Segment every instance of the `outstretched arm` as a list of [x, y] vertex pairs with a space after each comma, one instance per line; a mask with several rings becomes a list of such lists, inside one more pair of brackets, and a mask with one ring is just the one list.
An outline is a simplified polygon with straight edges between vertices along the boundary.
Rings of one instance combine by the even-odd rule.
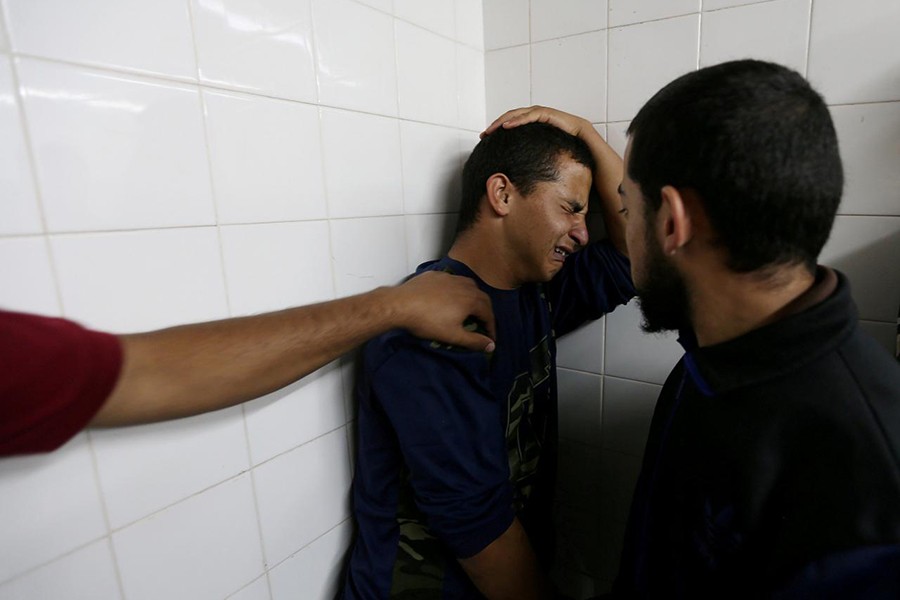
[[484, 322], [490, 335], [494, 335], [494, 320], [489, 300], [470, 279], [430, 271], [395, 287], [380, 288], [367, 293], [338, 300], [249, 317], [182, 326], [146, 333], [120, 336], [125, 356], [121, 374], [111, 395], [91, 422], [91, 426], [116, 426], [182, 417], [227, 407], [269, 393], [307, 375], [370, 338], [393, 328], [404, 328], [417, 336], [484, 351], [493, 350], [491, 339], [463, 328], [463, 322], [471, 315]]
[[605, 142], [589, 121], [580, 117], [551, 108], [540, 106], [533, 106], [508, 111], [496, 119], [481, 135], [488, 135], [500, 127], [509, 128], [532, 122], [541, 122], [553, 125], [583, 140], [589, 146], [598, 167], [593, 174], [594, 185], [601, 200], [601, 210], [610, 240], [619, 251], [627, 256], [627, 248], [625, 242], [625, 221], [620, 211], [622, 207], [617, 188], [623, 179], [623, 162], [613, 149]]

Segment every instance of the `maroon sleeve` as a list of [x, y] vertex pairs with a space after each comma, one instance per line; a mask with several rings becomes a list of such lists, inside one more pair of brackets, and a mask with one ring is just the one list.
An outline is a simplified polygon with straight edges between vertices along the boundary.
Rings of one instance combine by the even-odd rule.
[[122, 349], [118, 338], [113, 335], [89, 330], [67, 320], [0, 310], [0, 456], [50, 451], [59, 447], [79, 432], [98, 411], [111, 392], [118, 378], [122, 363]]

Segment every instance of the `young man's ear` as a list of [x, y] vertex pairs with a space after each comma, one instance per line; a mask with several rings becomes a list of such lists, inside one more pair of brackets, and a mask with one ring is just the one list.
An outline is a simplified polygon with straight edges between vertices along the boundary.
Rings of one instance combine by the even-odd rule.
[[509, 213], [510, 205], [510, 196], [514, 191], [514, 187], [508, 178], [503, 173], [497, 173], [490, 176], [486, 183], [486, 194], [488, 205], [494, 213], [500, 216], [504, 216]]
[[660, 237], [660, 243], [664, 253], [668, 255], [673, 255], [690, 241], [694, 235], [693, 224], [689, 207], [690, 199], [685, 196], [686, 190], [680, 190], [667, 184], [661, 190], [661, 205], [657, 215], [657, 225], [660, 229], [657, 232]]

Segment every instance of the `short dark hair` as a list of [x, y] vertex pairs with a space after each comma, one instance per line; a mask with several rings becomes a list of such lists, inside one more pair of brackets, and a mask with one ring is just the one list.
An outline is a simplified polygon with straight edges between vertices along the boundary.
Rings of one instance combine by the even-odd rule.
[[559, 160], [561, 156], [568, 156], [587, 167], [593, 174], [595, 162], [589, 148], [584, 141], [561, 130], [554, 126], [542, 123], [530, 123], [509, 129], [499, 129], [484, 138], [478, 143], [465, 163], [462, 176], [462, 194], [457, 233], [463, 232], [476, 222], [481, 198], [486, 194], [486, 182], [493, 174], [502, 173], [509, 179], [521, 194], [528, 195], [533, 191], [537, 183], [559, 180]]
[[728, 267], [737, 272], [750, 272], [770, 265], [805, 264], [811, 271], [829, 235], [842, 193], [843, 174], [833, 122], [823, 99], [801, 75], [783, 66], [755, 60], [739, 60], [709, 67], [682, 76], [661, 89], [642, 108], [627, 129], [632, 141], [627, 174], [638, 184], [653, 215], [661, 204], [660, 190], [664, 185], [695, 189], [728, 256]]

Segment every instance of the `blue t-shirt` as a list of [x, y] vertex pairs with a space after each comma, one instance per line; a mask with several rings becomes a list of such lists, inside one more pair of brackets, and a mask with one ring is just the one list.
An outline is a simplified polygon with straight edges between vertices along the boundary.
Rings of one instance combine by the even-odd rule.
[[484, 283], [465, 265], [448, 257], [422, 266], [417, 272], [440, 270], [472, 278], [491, 298], [497, 326], [496, 349], [492, 354], [474, 352], [416, 338], [403, 331], [395, 330], [373, 339], [363, 350], [363, 365], [356, 392], [359, 404], [357, 459], [353, 498], [358, 531], [342, 596], [348, 599], [416, 598], [455, 599], [481, 597], [456, 560], [475, 555], [501, 535], [518, 515], [537, 550], [547, 547], [555, 464], [556, 424], [555, 337], [569, 332], [586, 320], [596, 319], [633, 296], [628, 260], [605, 241], [573, 254], [550, 284], [526, 284], [515, 290], [497, 290]]

